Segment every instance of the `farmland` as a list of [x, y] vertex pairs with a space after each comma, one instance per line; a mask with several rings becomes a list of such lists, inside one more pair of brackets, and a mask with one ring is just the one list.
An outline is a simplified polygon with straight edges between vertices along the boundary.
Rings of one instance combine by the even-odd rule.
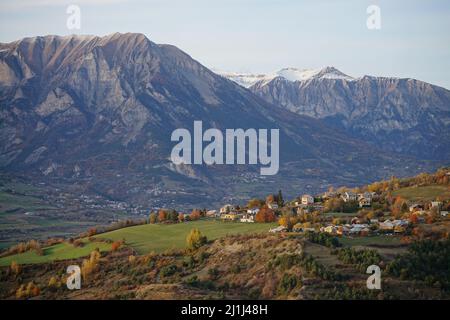
[[428, 186], [422, 186], [408, 187], [402, 188], [393, 192], [393, 196], [400, 196], [405, 199], [412, 201], [417, 201], [422, 200], [427, 201], [431, 201], [439, 197], [446, 198], [450, 198], [450, 187], [443, 185], [432, 185]]
[[117, 230], [99, 235], [98, 238], [109, 239], [114, 241], [125, 239], [125, 243], [133, 248], [140, 254], [148, 253], [153, 251], [157, 253], [170, 249], [181, 249], [185, 247], [186, 243], [186, 237], [191, 229], [196, 228], [200, 230], [210, 240], [211, 240], [234, 234], [244, 234], [266, 232], [276, 224], [243, 223], [231, 222], [223, 222], [212, 220], [201, 220], [177, 224], [166, 225], [162, 224], [149, 224], [136, 226]]
[[[212, 220], [202, 220], [177, 224], [148, 224], [135, 226], [121, 229], [97, 235], [96, 239], [113, 240], [125, 240], [125, 245], [129, 246], [135, 250], [140, 254], [151, 252], [159, 253], [169, 249], [183, 249], [186, 245], [186, 237], [192, 228], [197, 228], [211, 240], [223, 237], [227, 235], [267, 232], [274, 224], [242, 223], [224, 222]], [[66, 243], [62, 243], [51, 246], [44, 249], [44, 253], [41, 257], [33, 251], [0, 258], [0, 266], [10, 265], [11, 261], [15, 261], [20, 264], [39, 263], [43, 263], [58, 260], [72, 259], [85, 256], [98, 247], [102, 251], [110, 251], [111, 245], [102, 241], [90, 241], [84, 239], [85, 246], [81, 247], [75, 247]]]

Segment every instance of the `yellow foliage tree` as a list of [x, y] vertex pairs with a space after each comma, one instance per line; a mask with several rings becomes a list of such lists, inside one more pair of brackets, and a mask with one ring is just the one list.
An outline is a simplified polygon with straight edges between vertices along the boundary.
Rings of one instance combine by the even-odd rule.
[[206, 236], [202, 236], [201, 232], [197, 229], [192, 229], [188, 235], [186, 239], [187, 244], [189, 249], [195, 249], [200, 247], [206, 243], [208, 241], [207, 240]]
[[82, 268], [81, 269], [81, 273], [84, 280], [87, 281], [89, 277], [96, 269], [98, 265], [98, 263], [100, 259], [100, 252], [96, 250], [95, 250], [91, 252], [90, 257], [91, 258], [83, 260]]

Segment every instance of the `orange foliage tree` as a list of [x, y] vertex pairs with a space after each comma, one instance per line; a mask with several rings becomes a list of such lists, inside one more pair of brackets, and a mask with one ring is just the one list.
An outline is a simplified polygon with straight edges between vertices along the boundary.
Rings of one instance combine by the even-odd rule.
[[162, 222], [166, 220], [167, 218], [167, 213], [166, 211], [161, 209], [162, 210], [159, 210], [158, 214], [158, 218], [159, 222]]
[[274, 211], [266, 206], [264, 206], [264, 207], [260, 209], [258, 213], [256, 214], [255, 219], [256, 222], [264, 223], [268, 222], [272, 222], [276, 221], [276, 217]]
[[200, 219], [201, 215], [201, 211], [199, 209], [195, 209], [191, 212], [190, 217], [189, 215], [191, 221]]

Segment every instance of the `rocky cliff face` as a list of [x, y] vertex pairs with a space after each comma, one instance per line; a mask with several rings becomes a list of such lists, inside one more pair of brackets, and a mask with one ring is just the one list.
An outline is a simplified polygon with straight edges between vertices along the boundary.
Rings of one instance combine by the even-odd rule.
[[281, 72], [257, 81], [250, 86], [250, 90], [269, 102], [283, 107], [295, 113], [325, 120], [329, 124], [345, 130], [353, 137], [364, 140], [383, 150], [397, 152], [425, 159], [440, 159], [444, 160], [450, 158], [450, 91], [418, 80], [367, 76], [360, 78], [352, 78], [331, 67], [313, 72], [290, 71], [286, 76]]
[[[373, 101], [390, 101], [390, 108], [381, 103], [388, 117], [393, 112], [399, 112], [394, 101], [379, 92], [370, 79], [364, 80], [373, 92], [369, 95], [359, 86], [352, 89], [359, 98], [368, 101], [366, 113], [359, 112], [357, 106], [345, 104], [350, 99], [330, 92], [325, 96], [320, 95], [330, 87], [340, 92], [350, 90], [347, 82], [333, 79], [323, 84], [320, 90], [312, 82], [301, 84], [312, 88], [306, 97], [305, 111], [300, 111], [295, 101], [303, 101], [302, 95], [281, 78], [273, 79], [274, 86], [252, 86], [252, 92], [212, 72], [174, 46], [155, 44], [140, 34], [114, 34], [106, 37], [82, 36], [26, 38], [15, 42], [0, 45], [0, 165], [2, 174], [16, 174], [35, 179], [54, 179], [87, 184], [86, 190], [94, 190], [110, 197], [147, 203], [155, 196], [172, 198], [176, 201], [210, 201], [238, 195], [245, 197], [264, 193], [268, 190], [281, 188], [298, 192], [305, 186], [318, 188], [331, 183], [351, 184], [373, 180], [393, 174], [412, 174], [419, 170], [435, 168], [436, 163], [419, 163], [414, 159], [382, 153], [365, 143], [308, 116], [320, 118], [340, 116], [336, 110], [345, 110], [349, 118], [343, 117], [344, 124], [353, 119], [367, 119]], [[280, 128], [280, 174], [266, 180], [257, 175], [257, 168], [245, 166], [174, 166], [168, 158], [173, 144], [170, 140], [171, 132], [177, 128], [191, 128], [194, 120], [202, 120], [205, 128]], [[428, 88], [435, 95], [434, 102], [447, 98], [446, 91]], [[420, 100], [431, 102], [426, 93]], [[258, 96], [263, 96], [276, 104], [269, 103]], [[284, 103], [280, 106], [278, 99], [283, 96]], [[442, 107], [442, 116], [449, 109]], [[418, 119], [419, 115], [413, 114], [411, 119]], [[441, 116], [434, 121], [444, 121]], [[385, 126], [380, 119], [380, 129]], [[434, 125], [432, 130], [441, 130]], [[403, 94], [399, 100], [407, 99]]]

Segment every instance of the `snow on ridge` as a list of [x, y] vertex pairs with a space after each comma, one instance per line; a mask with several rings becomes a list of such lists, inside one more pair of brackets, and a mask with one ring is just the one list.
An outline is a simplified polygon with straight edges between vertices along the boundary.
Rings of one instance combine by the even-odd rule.
[[248, 88], [257, 83], [260, 82], [264, 85], [276, 78], [280, 77], [288, 81], [294, 82], [297, 81], [307, 81], [313, 79], [341, 79], [350, 81], [355, 79], [345, 74], [333, 67], [328, 67], [317, 69], [300, 69], [289, 67], [290, 68], [285, 68], [270, 74], [255, 74], [247, 73], [225, 72], [217, 72], [221, 75], [247, 88]]

